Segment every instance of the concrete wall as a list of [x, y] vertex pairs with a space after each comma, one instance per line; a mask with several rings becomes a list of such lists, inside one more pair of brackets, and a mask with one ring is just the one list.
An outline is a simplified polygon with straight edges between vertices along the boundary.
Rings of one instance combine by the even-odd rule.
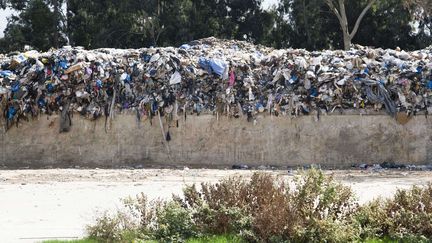
[[[59, 118], [55, 116], [47, 117], [43, 116], [34, 121], [21, 123], [19, 127], [10, 129], [7, 133], [0, 132], [0, 167], [8, 168], [27, 167], [35, 168], [52, 166], [57, 167], [79, 166], [84, 167], [118, 167], [126, 165], [150, 167], [155, 166], [176, 166], [217, 167], [230, 166], [234, 164], [292, 166], [315, 163], [330, 167], [348, 167], [357, 163], [371, 163], [392, 162], [416, 164], [428, 164], [432, 162], [432, 117], [428, 119], [423, 116], [417, 116], [405, 125], [401, 125], [386, 115], [361, 116], [357, 115], [343, 115], [321, 116], [319, 122], [315, 116], [306, 116], [298, 118], [259, 117], [256, 125], [247, 122], [243, 119], [230, 119], [223, 116], [218, 122], [215, 116], [208, 115], [196, 116], [188, 116], [187, 120], [179, 120], [179, 127], [170, 128], [172, 140], [168, 143], [164, 142], [158, 118], [154, 118], [152, 127], [148, 120], [138, 124], [134, 115], [118, 115], [114, 120], [111, 129], [106, 133], [104, 127], [104, 118], [95, 122], [83, 119], [76, 115], [73, 119], [72, 130], [68, 133], [59, 133]], [[168, 126], [164, 121], [164, 130]]]

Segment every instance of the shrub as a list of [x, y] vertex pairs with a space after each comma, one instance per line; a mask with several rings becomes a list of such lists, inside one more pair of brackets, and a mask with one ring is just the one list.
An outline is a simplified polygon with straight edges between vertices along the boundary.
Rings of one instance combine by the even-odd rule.
[[349, 216], [357, 207], [353, 199], [351, 190], [334, 181], [332, 177], [327, 177], [320, 171], [314, 169], [305, 173], [295, 180], [293, 189], [290, 189], [289, 184], [281, 179], [265, 173], [255, 173], [250, 180], [239, 177], [228, 178], [216, 184], [201, 184], [201, 191], [194, 186], [187, 187], [184, 191], [183, 205], [193, 212], [193, 218], [199, 229], [207, 233], [218, 234], [237, 234], [251, 241], [279, 242], [292, 240], [299, 241], [320, 241], [324, 240], [337, 242], [358, 239]]
[[432, 183], [424, 187], [415, 186], [409, 190], [398, 190], [393, 198], [385, 200], [377, 200], [368, 204], [363, 207], [356, 213], [355, 217], [361, 228], [363, 237], [375, 237], [388, 236], [394, 239], [400, 239], [411, 242], [427, 241], [432, 239]]
[[[223, 239], [222, 235], [233, 236], [238, 243], [244, 240], [248, 242], [350, 242], [376, 241], [368, 239], [383, 239], [407, 242], [428, 242], [432, 237], [432, 184], [425, 187], [414, 187], [410, 190], [399, 190], [393, 198], [386, 200], [378, 199], [360, 207], [357, 203], [351, 189], [336, 182], [331, 176], [327, 176], [321, 171], [313, 169], [302, 173], [291, 182], [276, 176], [264, 173], [256, 173], [251, 178], [231, 177], [214, 184], [203, 183], [199, 187], [195, 185], [186, 187], [182, 197], [173, 196], [173, 200], [167, 202], [157, 201], [149, 201], [144, 194], [123, 200], [126, 209], [112, 216], [105, 214], [97, 220], [95, 225], [88, 227], [89, 236], [103, 242], [130, 242], [135, 239], [146, 240], [156, 240], [160, 242], [203, 242], [203, 239]], [[193, 237], [199, 240], [188, 240]]]
[[95, 224], [87, 226], [87, 233], [91, 239], [95, 239], [101, 242], [131, 242], [135, 239], [145, 239], [152, 238], [151, 234], [154, 230], [157, 213], [163, 203], [159, 201], [148, 201], [147, 197], [142, 193], [135, 198], [130, 198], [123, 199], [123, 205], [126, 207], [122, 210], [118, 210], [115, 214], [111, 215], [106, 212], [101, 216], [97, 218]]
[[210, 243], [208, 242], [215, 243], [246, 243], [244, 240], [239, 237], [235, 236], [231, 236], [230, 235], [226, 236], [209, 236], [198, 238], [190, 239], [185, 242], [188, 243]]
[[323, 241], [330, 242], [344, 242], [357, 240], [359, 237], [351, 216], [356, 211], [358, 207], [351, 189], [339, 183], [335, 182], [332, 176], [326, 176], [321, 170], [311, 169], [294, 180], [293, 205], [300, 219], [299, 223], [296, 227], [294, 240], [305, 242], [319, 242]]
[[105, 214], [97, 219], [95, 224], [86, 228], [90, 239], [94, 239], [98, 241], [105, 242], [127, 242], [132, 239], [136, 238], [136, 234], [132, 231], [136, 228], [135, 227], [128, 217], [124, 214], [119, 212], [112, 216], [107, 213], [103, 213]]
[[195, 228], [191, 215], [189, 211], [182, 207], [176, 202], [170, 202], [165, 205], [158, 211], [157, 215], [156, 224], [154, 230], [153, 236], [158, 240], [162, 242], [185, 242], [187, 239], [198, 236], [197, 235]]

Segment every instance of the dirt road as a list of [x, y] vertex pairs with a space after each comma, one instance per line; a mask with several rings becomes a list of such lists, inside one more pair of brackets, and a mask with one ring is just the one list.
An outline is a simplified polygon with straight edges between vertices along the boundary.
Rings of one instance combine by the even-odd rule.
[[[205, 182], [215, 182], [220, 179], [232, 175], [238, 175], [250, 176], [253, 171], [211, 170], [151, 170], [147, 169], [139, 170], [95, 170], [54, 169], [50, 170], [26, 170], [0, 171], [0, 237], [2, 242], [36, 242], [52, 238], [72, 239], [85, 236], [84, 226], [93, 221], [98, 212], [113, 209], [121, 205], [119, 199], [135, 195], [141, 192], [145, 193], [151, 198], [169, 198], [172, 193], [179, 194], [185, 184]], [[379, 172], [365, 171], [329, 171], [325, 173], [333, 173], [336, 179], [353, 188], [361, 203], [367, 202], [379, 196], [386, 197], [393, 195], [397, 188], [408, 188], [414, 185], [421, 185], [432, 181], [432, 172], [383, 171]], [[276, 171], [271, 173], [292, 177], [297, 172], [289, 173], [285, 171]]]

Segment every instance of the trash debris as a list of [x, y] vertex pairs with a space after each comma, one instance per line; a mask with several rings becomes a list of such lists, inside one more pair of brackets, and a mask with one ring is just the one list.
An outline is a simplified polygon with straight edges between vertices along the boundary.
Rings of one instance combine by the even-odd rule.
[[363, 170], [368, 168], [368, 165], [366, 164], [360, 164], [359, 167], [360, 169], [364, 169]]
[[406, 165], [402, 164], [398, 164], [394, 162], [384, 162], [380, 164], [381, 167], [385, 169], [405, 169], [406, 167]]
[[381, 165], [377, 164], [373, 164], [372, 166], [368, 166], [368, 167], [367, 169], [372, 171], [375, 172], [382, 172], [384, 169]]
[[232, 168], [234, 170], [248, 170], [249, 168], [249, 166], [245, 164], [235, 164], [237, 165], [233, 165]]
[[[374, 49], [357, 45], [349, 51], [333, 51], [311, 52], [293, 49], [277, 50], [240, 41], [207, 38], [185, 44], [180, 47], [130, 49], [126, 50], [110, 49], [85, 50], [80, 47], [67, 47], [43, 53], [33, 51], [0, 56], [0, 101], [6, 101], [1, 111], [9, 125], [41, 114], [61, 114], [62, 132], [69, 131], [70, 121], [69, 114], [78, 113], [92, 121], [103, 116], [111, 120], [115, 112], [128, 111], [136, 112], [138, 121], [144, 117], [166, 116], [173, 121], [193, 112], [198, 115], [205, 112], [239, 118], [244, 114], [248, 121], [254, 122], [258, 113], [265, 113], [277, 116], [294, 116], [329, 113], [337, 111], [367, 109], [386, 112], [402, 124], [406, 124], [412, 116], [432, 109], [432, 48], [410, 52], [395, 50]], [[166, 141], [171, 138], [163, 131]]]
[[261, 165], [256, 168], [259, 170], [268, 170], [272, 168], [269, 166], [263, 165]]

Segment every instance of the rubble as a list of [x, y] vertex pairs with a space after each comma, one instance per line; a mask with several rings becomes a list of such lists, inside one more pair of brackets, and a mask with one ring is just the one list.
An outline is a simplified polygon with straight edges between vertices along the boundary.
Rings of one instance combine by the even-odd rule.
[[411, 117], [421, 112], [428, 114], [432, 109], [432, 48], [410, 52], [378, 49], [357, 46], [349, 51], [311, 51], [292, 49], [278, 50], [239, 41], [231, 41], [208, 38], [191, 42], [180, 47], [130, 49], [126, 50], [110, 49], [85, 50], [79, 47], [67, 47], [42, 53], [32, 51], [0, 55], [0, 107], [7, 127], [40, 114], [61, 114], [61, 132], [68, 132], [71, 124], [70, 113], [75, 112], [89, 119], [104, 117], [110, 120], [116, 112], [134, 111], [138, 120], [164, 115], [169, 121], [175, 121], [190, 114], [212, 113], [218, 116], [225, 115], [238, 118], [244, 116], [249, 121], [254, 121], [257, 114], [262, 113], [278, 116], [292, 116], [331, 113], [337, 110], [364, 110], [385, 111], [404, 125]]

